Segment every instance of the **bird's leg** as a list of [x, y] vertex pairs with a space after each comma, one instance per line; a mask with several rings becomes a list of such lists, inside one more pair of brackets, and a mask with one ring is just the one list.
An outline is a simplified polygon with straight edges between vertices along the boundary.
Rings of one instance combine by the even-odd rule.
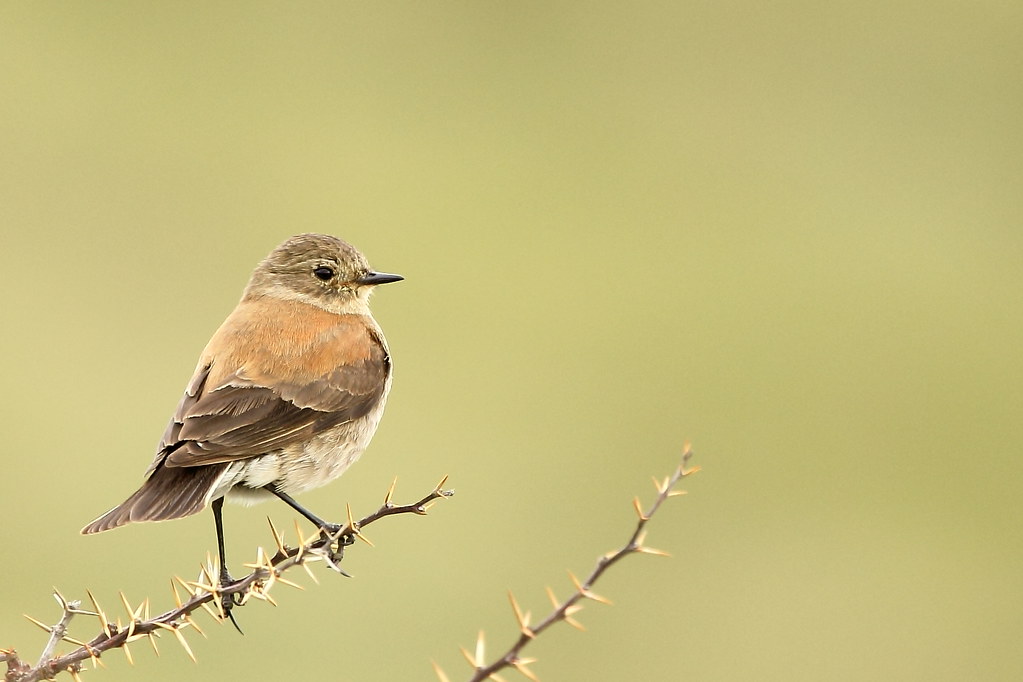
[[[219, 587], [223, 588], [233, 584], [234, 580], [228, 571], [227, 567], [222, 514], [224, 498], [220, 497], [212, 502], [212, 507], [217, 535], [220, 567], [219, 574]], [[241, 605], [240, 596], [236, 593], [224, 596], [216, 595], [221, 602], [221, 607], [224, 613], [230, 620], [239, 633], [243, 634], [232, 612], [232, 608], [237, 605]]]
[[[267, 485], [266, 489], [286, 503], [320, 529], [323, 535], [328, 538], [336, 536], [343, 526], [341, 525], [327, 522], [310, 511], [301, 505], [289, 495], [281, 491], [272, 485]], [[354, 540], [351, 535], [345, 535], [338, 538], [339, 556], [343, 547], [351, 544]]]

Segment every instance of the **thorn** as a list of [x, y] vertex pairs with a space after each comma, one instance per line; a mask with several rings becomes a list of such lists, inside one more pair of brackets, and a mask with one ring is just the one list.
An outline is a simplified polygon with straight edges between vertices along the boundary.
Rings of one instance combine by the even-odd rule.
[[351, 509], [350, 504], [346, 502], [347, 525], [350, 530], [357, 535], [358, 533], [353, 517]]
[[348, 519], [348, 525], [355, 537], [365, 542], [370, 546], [376, 546], [366, 537], [365, 537], [354, 521], [350, 505], [346, 503], [346, 508]]
[[397, 481], [397, 475], [393, 479], [384, 499], [384, 506], [388, 508], [392, 506], [392, 499], [393, 493], [395, 489]]
[[128, 601], [124, 592], [119, 590], [119, 596], [126, 610], [128, 616], [132, 618], [133, 611]]
[[137, 608], [133, 610], [130, 606], [128, 601], [124, 593], [120, 592], [120, 596], [128, 615], [132, 620], [129, 626], [130, 629], [129, 636], [130, 637], [134, 629], [135, 622], [139, 620], [146, 605], [145, 601]]
[[443, 487], [448, 480], [449, 475], [444, 475], [440, 481], [435, 487], [434, 492], [442, 496], [446, 497], [450, 495], [450, 491], [444, 491]]
[[564, 613], [568, 616], [573, 616], [577, 613], [581, 612], [585, 608], [579, 604], [573, 604], [565, 607]]
[[475, 658], [477, 667], [482, 667], [484, 664], [486, 659], [485, 654], [484, 631], [480, 629], [478, 636], [475, 651]]
[[529, 663], [535, 662], [536, 659], [517, 659], [511, 662], [511, 665], [521, 674], [534, 682], [540, 682], [538, 677], [526, 666]]
[[87, 650], [89, 654], [94, 670], [100, 668], [106, 669], [107, 667], [100, 657], [100, 654], [90, 647]]
[[276, 607], [278, 605], [276, 601], [264, 590], [250, 589], [245, 596], [247, 597], [251, 597], [265, 601]]
[[199, 582], [205, 578], [205, 582], [211, 585], [217, 582], [214, 578], [214, 574], [218, 573], [212, 566], [212, 558], [209, 552], [207, 552], [205, 564], [200, 566], [200, 572], [196, 582]]
[[194, 589], [193, 595], [198, 596], [204, 592], [217, 597], [220, 591], [219, 587], [210, 584], [206, 584], [198, 581], [186, 581], [186, 584]]
[[190, 648], [183, 634], [180, 629], [176, 628], [171, 628], [175, 635], [178, 641], [185, 650], [188, 655], [193, 662], [193, 663], [197, 663], [197, 661], [194, 654]]
[[300, 561], [306, 552], [309, 545], [315, 538], [308, 539], [302, 534], [298, 519], [294, 519], [294, 524], [298, 545], [295, 556], [295, 561]]
[[649, 520], [649, 516], [645, 514], [642, 508], [641, 502], [638, 496], [633, 498], [633, 505], [636, 513], [641, 521], [645, 521]]
[[480, 667], [474, 660], [472, 656], [465, 648], [460, 646], [459, 648], [462, 654], [470, 665], [474, 670]]
[[52, 633], [52, 627], [47, 625], [36, 619], [26, 614], [23, 614], [24, 617], [34, 624], [41, 628], [48, 633]]
[[512, 592], [510, 590], [508, 593], [509, 600], [513, 609], [515, 617], [519, 626], [520, 631], [525, 635], [531, 639], [535, 637], [535, 633], [529, 627], [529, 614], [524, 615], [519, 606]]
[[671, 557], [671, 554], [665, 551], [645, 546], [640, 545], [635, 547], [635, 552], [656, 556]]
[[156, 638], [155, 631], [151, 631], [147, 634], [147, 638], [148, 638], [156, 656], [160, 658], [160, 653], [156, 642]]
[[436, 662], [431, 660], [431, 663], [435, 673], [437, 675], [439, 682], [451, 682], [447, 676], [443, 670]]
[[248, 568], [253, 569], [253, 571], [266, 571], [271, 582], [276, 579], [276, 572], [265, 551], [261, 546], [257, 548], [257, 557], [255, 562], [242, 564]]
[[[177, 608], [182, 608], [182, 601], [175, 582], [173, 578], [170, 581], [170, 585], [172, 588], [172, 592], [175, 603]], [[182, 579], [178, 578], [176, 579], [180, 581]]]
[[271, 518], [268, 515], [267, 520], [276, 546], [278, 550], [282, 555], [286, 555], [286, 553], [282, 537], [278, 532]]
[[[212, 602], [220, 620], [226, 620], [230, 615], [230, 611], [225, 608], [222, 600], [218, 595], [213, 597]], [[238, 627], [235, 622], [235, 627]], [[232, 617], [232, 622], [234, 622]]]
[[302, 585], [292, 581], [288, 579], [283, 578], [275, 569], [270, 575], [274, 576], [275, 581], [300, 590], [304, 591], [306, 589]]
[[88, 610], [82, 609], [80, 606], [82, 601], [76, 600], [70, 602], [70, 609], [69, 613], [79, 615], [93, 616], [94, 617], [98, 615], [96, 612]]
[[80, 647], [87, 647], [88, 645], [86, 642], [76, 639], [66, 634], [61, 640], [66, 641]]
[[183, 616], [184, 620], [200, 634], [204, 639], [209, 639], [205, 633], [195, 621], [189, 614]]
[[208, 603], [204, 602], [199, 605], [215, 620], [215, 621], [219, 623], [223, 622], [218, 615]]
[[667, 493], [666, 497], [673, 497], [685, 495], [688, 493], [684, 490], [672, 490]]
[[566, 623], [578, 630], [585, 632], [586, 630], [585, 626], [580, 622], [576, 620], [573, 617], [565, 615], [563, 619]]
[[94, 595], [88, 589], [86, 591], [93, 605], [101, 624], [102, 629], [105, 635], [109, 636], [110, 632], [109, 622], [107, 621], [106, 615], [100, 607]]
[[319, 583], [318, 579], [313, 572], [307, 562], [301, 562], [300, 564], [305, 570], [311, 579], [318, 585]]
[[579, 594], [584, 597], [604, 604], [611, 605], [612, 601], [593, 592], [588, 588], [583, 585], [573, 573], [570, 570], [568, 573]]
[[127, 660], [130, 666], [134, 666], [135, 664], [132, 653], [131, 654], [127, 639], [126, 638], [121, 647]]
[[89, 656], [94, 670], [97, 668], [97, 664], [102, 662], [99, 661], [98, 655], [94, 649], [86, 643], [84, 644], [84, 648]]
[[78, 671], [74, 666], [68, 666], [67, 670], [72, 677], [75, 682], [83, 682]]
[[293, 519], [294, 529], [296, 533], [296, 539], [297, 545], [295, 549], [294, 557], [296, 561], [301, 561], [306, 549], [306, 544], [305, 539], [301, 533], [300, 527], [297, 519]]
[[58, 590], [56, 587], [53, 587], [53, 596], [57, 601], [63, 611], [67, 612], [70, 610], [68, 602]]
[[551, 587], [547, 586], [546, 585], [545, 590], [554, 608], [558, 609], [560, 605]]

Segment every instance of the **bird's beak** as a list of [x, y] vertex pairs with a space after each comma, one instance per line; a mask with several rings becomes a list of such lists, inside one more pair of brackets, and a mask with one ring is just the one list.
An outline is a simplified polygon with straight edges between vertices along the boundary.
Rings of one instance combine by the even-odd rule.
[[377, 285], [401, 281], [405, 278], [396, 274], [382, 273], [373, 271], [369, 271], [357, 281], [358, 284], [375, 286]]

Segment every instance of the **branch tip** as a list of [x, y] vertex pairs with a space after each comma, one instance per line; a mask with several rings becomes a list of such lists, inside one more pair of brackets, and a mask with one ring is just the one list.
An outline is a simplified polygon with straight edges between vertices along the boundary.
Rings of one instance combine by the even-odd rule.
[[492, 663], [486, 664], [480, 660], [479, 653], [474, 659], [462, 648], [463, 653], [473, 666], [475, 671], [469, 682], [483, 682], [487, 680], [500, 680], [496, 673], [502, 669], [510, 667], [534, 682], [538, 682], [538, 678], [527, 666], [534, 660], [521, 658], [520, 653], [529, 642], [553, 624], [562, 620], [578, 630], [586, 629], [574, 616], [584, 608], [578, 602], [585, 598], [605, 604], [612, 604], [610, 600], [594, 592], [591, 588], [607, 569], [628, 554], [637, 552], [662, 556], [670, 556], [667, 552], [645, 546], [645, 526], [667, 498], [685, 492], [672, 489], [683, 477], [699, 470], [696, 466], [686, 470], [685, 466], [692, 454], [690, 447], [686, 442], [682, 462], [673, 473], [662, 480], [655, 477], [651, 478], [658, 495], [648, 509], [644, 510], [638, 496], [633, 498], [632, 505], [638, 518], [632, 533], [627, 542], [620, 548], [606, 553], [598, 558], [595, 566], [584, 580], [580, 580], [571, 570], [567, 573], [576, 591], [565, 600], [559, 601], [551, 587], [547, 586], [545, 590], [554, 610], [534, 627], [528, 627], [529, 614], [523, 614], [512, 592], [507, 593], [522, 633], [512, 646]]

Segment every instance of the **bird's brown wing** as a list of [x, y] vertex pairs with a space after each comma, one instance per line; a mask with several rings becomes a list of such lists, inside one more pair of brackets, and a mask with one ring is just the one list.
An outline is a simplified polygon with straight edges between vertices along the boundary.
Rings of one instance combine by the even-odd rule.
[[288, 380], [281, 379], [281, 358], [275, 354], [270, 361], [260, 362], [261, 353], [253, 352], [247, 354], [250, 365], [239, 367], [226, 376], [216, 356], [199, 367], [165, 433], [153, 470], [161, 464], [168, 467], [193, 467], [233, 461], [265, 454], [304, 440], [321, 431], [364, 416], [378, 403], [384, 391], [390, 367], [389, 357], [374, 329], [358, 320], [350, 321], [322, 330], [311, 352], [317, 353], [316, 361], [306, 365], [321, 369], [329, 358], [337, 358], [332, 369], [312, 377], [290, 370]]

